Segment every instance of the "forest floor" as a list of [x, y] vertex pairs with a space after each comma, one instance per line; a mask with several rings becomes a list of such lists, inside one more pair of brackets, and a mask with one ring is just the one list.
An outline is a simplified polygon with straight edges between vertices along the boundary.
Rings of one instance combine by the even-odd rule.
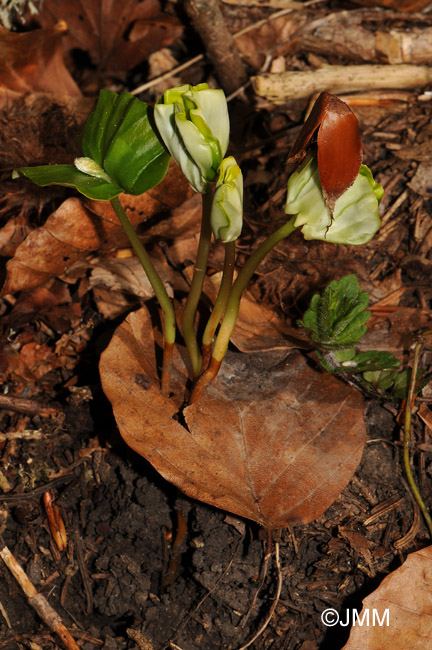
[[[118, 33], [120, 18], [106, 8], [107, 33], [92, 35], [89, 24], [64, 3], [45, 0], [42, 12], [14, 25], [28, 40], [15, 44], [1, 31], [0, 40], [12, 62], [9, 72], [0, 72], [2, 197], [0, 201], [0, 276], [5, 287], [0, 302], [0, 379], [0, 535], [35, 586], [56, 610], [82, 650], [238, 649], [266, 622], [279, 580], [274, 554], [263, 571], [268, 536], [259, 525], [183, 495], [123, 442], [99, 380], [99, 357], [127, 314], [153, 299], [144, 287], [127, 243], [98, 206], [66, 188], [38, 188], [25, 181], [11, 181], [11, 171], [18, 166], [70, 162], [79, 151], [79, 133], [100, 87], [130, 91], [204, 51], [181, 2], [145, 2], [147, 15], [132, 14], [127, 32]], [[414, 71], [410, 83], [394, 81], [390, 88], [351, 86], [349, 78], [337, 92], [359, 117], [365, 161], [386, 191], [381, 205], [382, 229], [367, 245], [358, 247], [305, 241], [299, 233], [280, 243], [262, 263], [249, 286], [248, 302], [264, 312], [246, 311], [231, 354], [290, 355], [298, 323], [314, 294], [333, 280], [354, 272], [370, 298], [372, 314], [364, 346], [391, 352], [405, 364], [412, 363], [412, 347], [420, 330], [431, 328], [432, 194], [432, 90]], [[272, 619], [251, 648], [278, 650], [341, 650], [347, 642], [351, 626], [324, 627], [320, 613], [333, 607], [343, 619], [413, 552], [429, 546], [431, 540], [404, 478], [401, 439], [403, 403], [364, 395], [364, 416], [368, 438], [356, 475], [329, 508], [316, 520], [272, 532], [279, 545], [283, 587]], [[391, 8], [342, 2], [300, 3], [274, 20], [268, 18], [289, 3], [232, 2], [220, 3], [230, 33], [257, 25], [236, 40], [247, 78], [292, 70], [314, 73], [325, 66], [383, 64], [396, 69], [395, 49], [382, 45], [399, 32], [414, 43], [432, 29], [432, 13], [421, 12], [420, 2], [410, 4], [417, 10], [400, 13]], [[271, 98], [258, 95], [256, 81], [229, 100], [232, 135], [230, 151], [241, 165], [245, 181], [245, 225], [238, 249], [240, 261], [283, 220], [287, 176], [286, 161], [313, 95], [286, 97], [278, 85]], [[151, 206], [134, 199], [127, 207], [135, 214], [139, 233], [181, 301], [197, 241], [198, 203], [173, 170], [171, 179]], [[0, 566], [0, 649], [62, 648], [57, 635], [41, 620], [6, 567]], [[413, 421], [413, 466], [423, 499], [431, 504], [431, 417], [426, 393]], [[181, 83], [217, 83], [217, 62], [205, 57], [141, 92], [138, 97], [152, 104], [166, 87]], [[68, 532], [66, 549], [58, 550], [49, 528], [43, 494], [52, 492]], [[83, 204], [96, 217], [97, 245], [82, 229]], [[63, 54], [57, 41], [48, 30], [61, 18], [69, 24]], [[215, 246], [209, 259], [212, 273], [222, 270], [221, 248]], [[420, 70], [432, 53], [409, 60], [406, 51], [403, 60]], [[419, 362], [427, 371], [432, 357], [426, 342]], [[148, 43], [145, 64], [133, 48], [138, 43]], [[21, 59], [27, 46], [34, 66]]]

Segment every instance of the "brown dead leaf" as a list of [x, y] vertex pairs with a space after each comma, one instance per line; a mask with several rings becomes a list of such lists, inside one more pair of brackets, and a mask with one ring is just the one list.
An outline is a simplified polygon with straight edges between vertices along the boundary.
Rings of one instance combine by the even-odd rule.
[[[242, 353], [254, 353], [272, 350], [300, 348], [311, 349], [309, 339], [303, 331], [298, 328], [293, 327], [282, 319], [275, 310], [257, 302], [250, 292], [245, 292], [242, 298], [234, 332], [231, 337], [231, 341]], [[221, 271], [205, 279], [203, 291], [214, 305], [221, 278]]]
[[387, 351], [391, 353], [400, 360], [403, 360], [413, 344], [416, 334], [423, 329], [428, 329], [432, 327], [432, 313], [428, 310], [424, 310], [405, 307], [397, 307], [393, 308], [390, 306], [387, 314], [375, 314], [372, 306], [371, 311], [372, 315], [367, 324], [368, 329], [366, 334], [361, 340], [359, 344], [359, 350], [378, 350]]
[[[91, 288], [98, 286], [115, 292], [124, 293], [139, 297], [147, 300], [153, 296], [153, 290], [141, 264], [136, 256], [123, 259], [106, 259], [93, 262], [94, 267], [90, 277], [89, 284]], [[159, 275], [163, 280], [168, 293], [172, 295], [172, 291], [168, 281], [172, 274], [172, 270], [160, 261], [153, 260]]]
[[40, 379], [49, 372], [59, 365], [59, 361], [56, 357], [52, 348], [44, 344], [39, 344], [34, 341], [24, 345], [20, 351], [20, 355], [27, 367], [36, 379]]
[[161, 14], [159, 0], [124, 0], [120, 3], [109, 0], [44, 0], [43, 7], [37, 19], [43, 27], [51, 26], [58, 20], [65, 20], [68, 26], [68, 34], [64, 44], [66, 50], [78, 49], [88, 53], [93, 63], [99, 70], [112, 71], [129, 70], [147, 58], [150, 53], [169, 45], [182, 34], [181, 22], [173, 16]]
[[301, 31], [302, 26], [305, 25], [310, 18], [305, 10], [287, 15], [285, 15], [265, 23], [261, 26], [236, 38], [236, 45], [241, 53], [243, 58], [253, 69], [257, 70], [261, 68], [265, 61], [269, 51], [273, 51], [276, 46], [281, 47], [281, 45], [292, 42], [297, 32]]
[[349, 544], [356, 555], [361, 555], [370, 568], [373, 563], [371, 548], [372, 544], [367, 538], [367, 537], [358, 531], [347, 526], [339, 526], [339, 533]]
[[23, 328], [31, 321], [44, 322], [53, 332], [63, 333], [79, 325], [82, 316], [80, 302], [73, 303], [68, 287], [65, 283], [55, 279], [48, 287], [39, 287], [30, 292], [21, 294], [14, 305], [10, 313], [3, 317], [4, 326], [17, 330]]
[[[106, 318], [115, 318], [125, 312], [130, 310], [131, 305], [139, 299], [143, 301], [153, 297], [154, 292], [141, 264], [136, 256], [122, 259], [92, 260], [93, 269], [89, 279], [89, 288], [93, 288], [93, 295], [100, 313]], [[164, 258], [156, 258], [152, 254], [151, 259], [167, 291], [168, 295], [172, 296], [173, 271]]]
[[214, 383], [208, 388], [199, 402], [184, 409], [188, 430], [178, 422], [177, 415], [183, 399], [186, 371], [178, 351], [176, 351], [172, 385], [175, 396], [167, 399], [160, 394], [151, 324], [148, 311], [144, 308], [131, 314], [117, 330], [101, 359], [100, 369], [103, 388], [112, 405], [121, 434], [129, 446], [149, 460], [162, 475], [190, 496], [257, 522], [267, 528], [280, 528], [300, 522], [309, 522], [323, 513], [337, 497], [351, 478], [359, 462], [365, 442], [362, 399], [359, 393], [329, 375], [315, 372], [298, 352], [288, 355], [282, 351], [252, 355], [228, 354]]
[[[430, 546], [408, 556], [403, 565], [385, 578], [377, 589], [363, 601], [363, 609], [359, 616], [360, 621], [365, 612], [369, 612], [369, 624], [357, 625], [352, 628], [349, 639], [343, 650], [382, 650], [386, 649], [399, 650], [423, 650], [432, 646], [432, 547]], [[372, 616], [375, 611], [382, 620], [388, 610], [388, 624], [372, 623]]]
[[24, 33], [13, 33], [0, 26], [0, 88], [21, 93], [36, 92], [54, 93], [61, 95], [80, 96], [81, 92], [66, 68], [64, 64], [62, 52], [62, 38], [67, 28], [65, 21], [61, 21], [56, 24], [47, 28]]
[[305, 333], [283, 321], [275, 311], [261, 304], [257, 303], [251, 295], [247, 294], [242, 299], [235, 330], [232, 337], [232, 342], [242, 352], [248, 353], [269, 350], [300, 348], [310, 349], [309, 340]]
[[13, 217], [6, 222], [4, 226], [0, 230], [0, 255], [6, 257], [10, 257], [14, 255], [17, 247], [23, 240], [28, 233], [29, 229], [25, 218], [21, 213], [17, 217]]
[[[128, 245], [128, 241], [110, 204], [106, 202], [90, 201], [83, 202], [77, 198], [69, 198], [48, 218], [44, 226], [32, 231], [18, 247], [14, 257], [7, 263], [7, 275], [2, 295], [30, 289], [42, 285], [53, 277], [64, 275], [73, 264], [83, 259], [91, 252], [109, 250]], [[134, 227], [151, 217], [164, 212], [182, 203], [190, 192], [187, 182], [175, 164], [171, 166], [163, 182], [156, 187], [140, 196], [122, 195], [121, 200]]]

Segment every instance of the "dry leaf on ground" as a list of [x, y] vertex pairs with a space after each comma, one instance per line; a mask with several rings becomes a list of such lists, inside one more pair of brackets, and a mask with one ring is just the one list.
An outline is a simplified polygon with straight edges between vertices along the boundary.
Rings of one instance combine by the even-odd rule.
[[416, 334], [423, 329], [431, 328], [432, 324], [432, 314], [430, 311], [406, 307], [395, 307], [393, 312], [391, 309], [385, 314], [377, 314], [372, 307], [371, 311], [372, 315], [367, 324], [368, 330], [365, 336], [361, 340], [358, 346], [360, 350], [369, 350], [373, 349], [387, 351], [391, 353], [399, 359], [403, 360], [414, 342]]
[[[353, 626], [349, 639], [343, 650], [388, 650], [423, 650], [432, 646], [432, 545], [408, 556], [403, 565], [385, 578], [377, 589], [363, 601], [363, 608], [359, 615], [360, 620], [369, 611], [369, 625], [365, 624]], [[384, 624], [372, 623], [372, 619], [374, 610]], [[385, 613], [388, 609], [388, 625], [386, 624]]]
[[100, 70], [112, 71], [129, 70], [146, 59], [150, 53], [169, 45], [182, 34], [183, 28], [180, 22], [176, 17], [160, 13], [160, 3], [156, 0], [124, 0], [120, 3], [107, 0], [44, 0], [42, 9], [37, 19], [42, 26], [50, 26], [60, 19], [66, 21], [69, 31], [65, 44], [66, 50], [79, 49], [88, 53], [93, 63]]
[[120, 431], [127, 444], [152, 463], [162, 475], [190, 496], [257, 522], [267, 528], [278, 528], [315, 519], [327, 509], [350, 480], [360, 460], [366, 437], [363, 419], [363, 403], [360, 394], [328, 374], [321, 374], [311, 369], [299, 353], [272, 352], [254, 355], [228, 354], [216, 380], [206, 391], [199, 402], [185, 409], [184, 415], [189, 431], [176, 420], [182, 400], [186, 373], [180, 355], [176, 352], [173, 379], [174, 398], [164, 398], [159, 390], [151, 322], [147, 308], [131, 313], [118, 329], [101, 359], [100, 369], [103, 388], [112, 405]]
[[[99, 313], [108, 318], [114, 318], [130, 310], [132, 304], [138, 298], [143, 301], [154, 297], [154, 292], [139, 259], [135, 257], [112, 259], [97, 259], [92, 261], [93, 269], [89, 278], [89, 288], [93, 289], [93, 294]], [[162, 256], [158, 258], [152, 254], [151, 259], [168, 293], [172, 297], [173, 270]]]
[[81, 96], [80, 90], [64, 65], [62, 50], [62, 38], [67, 28], [65, 22], [61, 21], [54, 26], [25, 33], [13, 33], [0, 26], [0, 88], [21, 93], [36, 92], [46, 92], [61, 95]]
[[257, 70], [262, 67], [269, 52], [276, 48], [285, 49], [287, 43], [295, 43], [297, 34], [308, 21], [310, 17], [305, 10], [277, 18], [265, 23], [261, 26], [236, 38], [236, 45], [241, 53], [243, 58], [252, 68]]
[[293, 327], [283, 320], [275, 311], [264, 305], [257, 303], [251, 295], [246, 294], [242, 299], [236, 326], [231, 340], [239, 350], [246, 353], [257, 352], [268, 350], [299, 348], [310, 348], [309, 338], [298, 328]]
[[[84, 204], [79, 198], [69, 198], [51, 215], [43, 226], [31, 232], [17, 249], [15, 255], [7, 264], [7, 275], [2, 295], [30, 289], [41, 285], [53, 277], [65, 274], [72, 265], [87, 256], [90, 252], [113, 249], [128, 245], [128, 241], [110, 204], [106, 202], [88, 201]], [[153, 216], [164, 212], [182, 203], [189, 193], [189, 187], [176, 165], [171, 165], [167, 175], [162, 183], [140, 196], [122, 195], [121, 200], [134, 227]]]
[[[257, 301], [252, 294], [246, 291], [242, 298], [235, 328], [230, 340], [241, 352], [248, 353], [264, 352], [270, 350], [302, 348], [308, 349], [312, 347], [305, 332], [298, 328], [294, 327], [287, 322], [273, 309]], [[222, 272], [218, 272], [211, 276], [207, 276], [204, 283], [204, 292], [214, 304], [221, 279]]]

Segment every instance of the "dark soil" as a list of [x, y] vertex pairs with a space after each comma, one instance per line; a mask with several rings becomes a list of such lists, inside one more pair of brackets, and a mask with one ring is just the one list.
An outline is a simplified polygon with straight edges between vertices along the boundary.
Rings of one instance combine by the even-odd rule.
[[[65, 420], [60, 431], [35, 417], [34, 426], [42, 428], [43, 440], [21, 442], [8, 458], [9, 467], [18, 468], [23, 495], [10, 494], [2, 497], [6, 518], [3, 537], [34, 583], [72, 628], [83, 650], [99, 647], [108, 649], [169, 647], [170, 640], [184, 650], [240, 647], [264, 621], [275, 591], [276, 576], [273, 562], [263, 582], [260, 573], [266, 548], [264, 536], [258, 527], [184, 497], [162, 480], [144, 460], [126, 449], [111, 428], [113, 424], [105, 414], [101, 423], [100, 412], [110, 407], [99, 401], [93, 423], [87, 401], [68, 414], [76, 421], [70, 430]], [[345, 608], [361, 607], [361, 599], [378, 585], [382, 577], [400, 563], [389, 543], [402, 535], [410, 525], [413, 509], [403, 486], [399, 464], [400, 449], [393, 443], [397, 430], [393, 414], [374, 401], [368, 404], [365, 414], [371, 438], [355, 478], [329, 510], [315, 523], [279, 533], [284, 584], [275, 617], [253, 648], [319, 648], [326, 650], [341, 648], [349, 631], [339, 625], [327, 631], [320, 622], [320, 613], [330, 606], [342, 612]], [[0, 586], [0, 599], [10, 619], [10, 631], [2, 620], [1, 648], [31, 647], [30, 640], [46, 649], [58, 647], [29, 605], [5, 567], [0, 567], [3, 579]], [[47, 526], [39, 490], [35, 486], [54, 487], [68, 533], [68, 550], [60, 554], [55, 548]], [[401, 504], [370, 526], [362, 525], [376, 503], [400, 498]], [[44, 475], [54, 467], [60, 477], [44, 484]], [[421, 532], [413, 548], [422, 546]]]

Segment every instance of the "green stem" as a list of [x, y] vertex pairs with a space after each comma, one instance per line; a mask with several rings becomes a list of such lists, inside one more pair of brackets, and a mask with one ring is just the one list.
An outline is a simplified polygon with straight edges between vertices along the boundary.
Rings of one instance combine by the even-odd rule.
[[230, 295], [227, 304], [224, 318], [221, 324], [212, 355], [219, 362], [221, 362], [226, 352], [228, 345], [238, 314], [242, 294], [252, 276], [263, 259], [270, 251], [274, 247], [283, 239], [290, 235], [295, 229], [294, 224], [296, 217], [293, 218], [277, 230], [264, 241], [251, 256], [239, 273], [232, 287]]
[[193, 376], [195, 378], [200, 374], [202, 362], [202, 359], [195, 333], [194, 324], [197, 309], [207, 268], [207, 264], [211, 240], [211, 229], [210, 218], [213, 199], [213, 191], [210, 185], [202, 196], [202, 221], [196, 263], [191, 285], [182, 316], [182, 333], [188, 351], [192, 366]]
[[217, 374], [224, 356], [228, 347], [229, 342], [238, 314], [242, 294], [253, 274], [263, 259], [270, 251], [275, 246], [283, 239], [289, 236], [295, 229], [294, 223], [297, 216], [294, 216], [265, 240], [250, 257], [239, 273], [232, 287], [227, 304], [224, 316], [216, 339], [210, 364], [208, 369], [204, 372], [196, 383], [191, 394], [190, 401], [191, 404], [198, 401], [205, 386], [211, 382]]
[[208, 321], [204, 332], [202, 341], [203, 353], [203, 367], [206, 368], [210, 360], [212, 343], [214, 334], [217, 327], [225, 310], [231, 289], [235, 263], [235, 258], [236, 246], [235, 241], [225, 244], [225, 252], [224, 265], [221, 282], [216, 300], [211, 314]]
[[419, 342], [415, 348], [411, 379], [409, 392], [406, 405], [404, 426], [403, 439], [403, 456], [405, 472], [412, 494], [422, 513], [428, 528], [432, 537], [432, 521], [431, 517], [413, 477], [410, 464], [410, 449], [411, 427], [412, 412], [419, 360], [420, 353], [422, 346]]
[[155, 268], [147, 252], [136, 233], [130, 222], [118, 197], [114, 197], [110, 202], [147, 276], [163, 312], [164, 318], [164, 355], [162, 373], [161, 392], [165, 395], [169, 395], [169, 378], [172, 354], [175, 341], [176, 327], [174, 310], [172, 302], [168, 295], [160, 277]]

